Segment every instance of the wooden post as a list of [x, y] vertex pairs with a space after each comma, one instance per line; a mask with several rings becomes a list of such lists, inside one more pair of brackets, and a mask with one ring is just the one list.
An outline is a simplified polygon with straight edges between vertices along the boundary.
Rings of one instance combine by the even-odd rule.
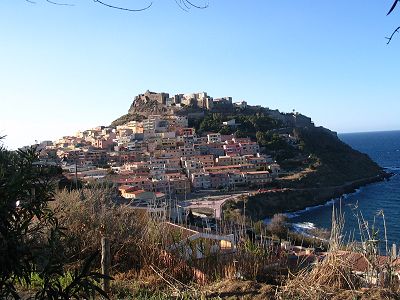
[[[102, 274], [107, 275], [105, 276], [110, 276], [110, 267], [111, 263], [110, 250], [110, 243], [108, 238], [104, 236], [101, 239], [101, 262]], [[108, 278], [104, 278], [106, 279], [103, 279], [103, 289], [107, 294], [109, 291], [110, 281]]]
[[395, 243], [393, 243], [392, 246], [392, 259], [395, 260], [397, 259], [397, 247]]
[[78, 184], [77, 169], [77, 158], [75, 158], [75, 185], [77, 191], [78, 189]]

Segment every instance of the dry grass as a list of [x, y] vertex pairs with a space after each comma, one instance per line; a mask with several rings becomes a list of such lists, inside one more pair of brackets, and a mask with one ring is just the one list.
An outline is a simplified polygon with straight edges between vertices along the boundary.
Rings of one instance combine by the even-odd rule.
[[204, 289], [206, 297], [210, 298], [214, 297], [218, 299], [254, 299], [261, 300], [276, 299], [276, 294], [277, 288], [276, 286], [260, 283], [253, 281], [248, 281], [227, 279], [208, 286]]
[[[116, 279], [112, 284], [113, 295], [134, 295], [139, 288], [167, 295], [191, 295], [188, 299], [195, 299], [199, 296], [215, 297], [233, 299], [372, 299], [380, 293], [389, 299], [399, 291], [391, 280], [379, 281], [387, 289], [362, 289], [367, 286], [372, 286], [369, 281], [358, 276], [353, 272], [352, 257], [344, 255], [342, 250], [356, 251], [366, 259], [371, 267], [371, 274], [386, 272], [390, 269], [390, 262], [381, 264], [377, 255], [365, 249], [350, 247], [342, 241], [344, 220], [340, 212], [334, 212], [329, 251], [325, 258], [316, 262], [311, 268], [301, 269], [296, 273], [287, 276], [287, 259], [271, 240], [265, 227], [256, 226], [256, 230], [261, 239], [256, 239], [247, 232], [244, 220], [238, 224], [223, 222], [218, 225], [218, 230], [221, 234], [234, 232], [238, 241], [235, 253], [226, 254], [210, 252], [213, 245], [211, 241], [184, 242], [184, 247], [171, 250], [170, 245], [186, 239], [182, 233], [173, 230], [163, 222], [124, 205], [114, 205], [111, 200], [115, 197], [115, 191], [111, 188], [98, 188], [77, 192], [59, 191], [54, 206], [62, 226], [68, 228], [65, 240], [69, 260], [72, 264], [78, 262], [92, 251], [100, 248], [100, 239], [103, 234], [111, 238], [112, 274]], [[197, 248], [200, 243], [206, 257], [199, 259], [185, 256], [183, 252], [185, 247]], [[273, 285], [260, 284], [256, 282], [262, 281]]]
[[[366, 230], [360, 235], [369, 237], [369, 239], [362, 240], [364, 247], [359, 247], [359, 243], [343, 243], [343, 237], [344, 217], [339, 208], [338, 211], [333, 208], [332, 215], [332, 227], [330, 241], [330, 248], [323, 260], [319, 261], [313, 266], [311, 270], [305, 269], [296, 274], [292, 274], [282, 286], [278, 294], [278, 299], [400, 299], [398, 286], [393, 279], [393, 267], [390, 256], [380, 256], [376, 248], [376, 244], [370, 245], [371, 237], [375, 240], [377, 236], [370, 232], [363, 219], [358, 219], [361, 225], [359, 229]], [[357, 273], [358, 269], [362, 269], [363, 275]], [[376, 298], [378, 294], [378, 290], [383, 293]], [[382, 288], [376, 289], [377, 285]], [[382, 295], [391, 295], [387, 297]]]
[[346, 290], [353, 291], [362, 287], [361, 280], [351, 272], [351, 263], [345, 260], [339, 255], [332, 253], [327, 256], [323, 261], [319, 262], [313, 267], [311, 271], [304, 269], [296, 274], [292, 274], [281, 288], [277, 299], [330, 299], [340, 290]]
[[[263, 243], [251, 241], [247, 235], [243, 225], [234, 225], [230, 223], [221, 223], [218, 228], [219, 233], [230, 233], [235, 231], [240, 242], [235, 254], [212, 253], [210, 249], [215, 245], [209, 241], [187, 241], [182, 248], [171, 250], [169, 245], [186, 239], [181, 233], [173, 230], [163, 222], [151, 218], [145, 213], [137, 211], [126, 205], [114, 205], [112, 199], [116, 196], [114, 189], [105, 187], [70, 192], [62, 191], [57, 194], [53, 208], [56, 212], [60, 223], [63, 227], [68, 228], [64, 242], [66, 247], [68, 260], [72, 264], [79, 261], [100, 247], [101, 236], [106, 235], [111, 239], [112, 273], [117, 274], [126, 272], [139, 278], [144, 278], [157, 273], [165, 278], [170, 276], [178, 281], [173, 283], [179, 286], [178, 282], [186, 283], [194, 280], [202, 282], [211, 281], [226, 277], [233, 278], [239, 274], [245, 278], [255, 279], [262, 274], [264, 266], [269, 264], [273, 258], [272, 254], [274, 250], [264, 239]], [[195, 248], [200, 246], [206, 255], [204, 259], [199, 260], [194, 258], [184, 259], [185, 255], [182, 253], [185, 247]]]

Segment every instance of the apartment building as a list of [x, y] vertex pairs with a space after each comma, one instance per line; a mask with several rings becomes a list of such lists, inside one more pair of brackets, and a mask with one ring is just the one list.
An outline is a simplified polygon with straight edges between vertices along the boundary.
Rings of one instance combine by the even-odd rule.
[[210, 174], [207, 172], [201, 172], [197, 173], [192, 173], [190, 176], [193, 188], [198, 189], [209, 189], [211, 186], [210, 178]]
[[208, 143], [210, 144], [215, 143], [221, 143], [221, 134], [219, 133], [211, 133], [207, 134]]
[[251, 172], [244, 172], [243, 175], [247, 184], [256, 185], [264, 185], [264, 184], [272, 182], [272, 177], [269, 171], [255, 171]]

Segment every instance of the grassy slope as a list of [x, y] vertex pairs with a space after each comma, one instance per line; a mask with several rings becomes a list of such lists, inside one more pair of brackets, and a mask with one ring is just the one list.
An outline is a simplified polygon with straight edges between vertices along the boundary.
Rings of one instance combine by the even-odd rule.
[[305, 151], [317, 157], [320, 163], [315, 172], [311, 173], [304, 177], [297, 183], [298, 187], [319, 187], [341, 185], [347, 182], [353, 181], [375, 176], [382, 173], [382, 169], [365, 154], [353, 149], [348, 145], [338, 139], [336, 135], [329, 133], [326, 129], [318, 128], [302, 128], [297, 130], [300, 138], [304, 141], [305, 147]]

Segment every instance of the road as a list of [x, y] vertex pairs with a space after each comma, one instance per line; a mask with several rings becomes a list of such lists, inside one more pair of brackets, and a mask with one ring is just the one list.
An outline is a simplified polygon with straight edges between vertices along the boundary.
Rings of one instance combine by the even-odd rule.
[[205, 196], [204, 198], [195, 200], [185, 201], [180, 202], [179, 204], [183, 207], [192, 209], [197, 208], [206, 208], [210, 209], [215, 212], [214, 213], [216, 219], [220, 219], [221, 218], [222, 208], [223, 204], [227, 201], [232, 200], [236, 200], [240, 197], [245, 195], [245, 196], [249, 195], [248, 191], [232, 195]]

